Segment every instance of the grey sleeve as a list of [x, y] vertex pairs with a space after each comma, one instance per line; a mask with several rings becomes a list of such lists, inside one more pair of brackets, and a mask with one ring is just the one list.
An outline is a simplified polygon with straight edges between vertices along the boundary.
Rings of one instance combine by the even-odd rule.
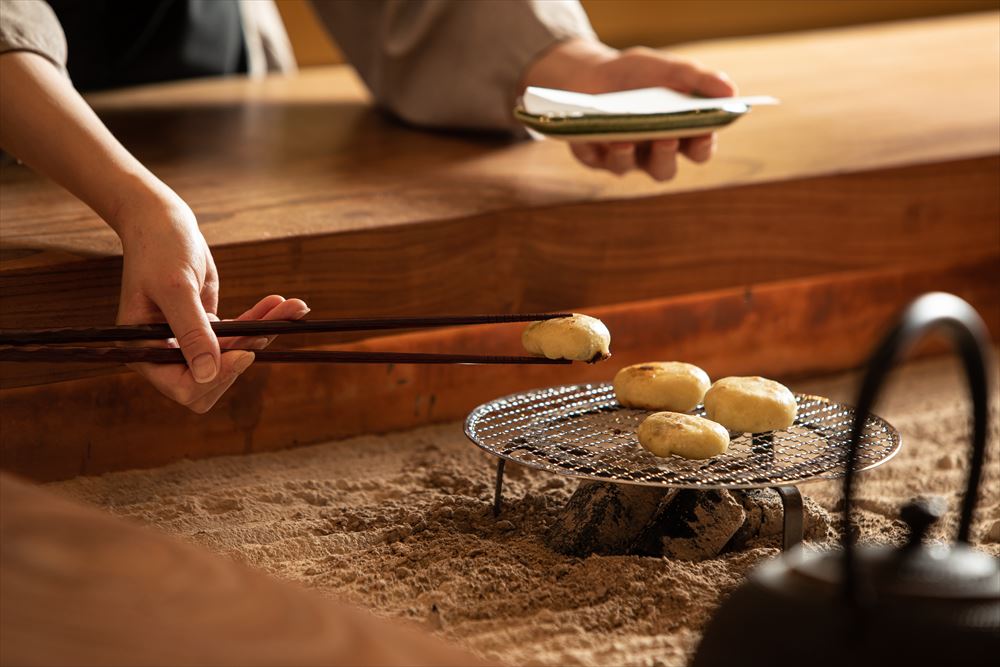
[[0, 0], [0, 54], [15, 51], [27, 51], [41, 55], [50, 61], [63, 72], [66, 73], [67, 45], [63, 31], [55, 14], [47, 3], [42, 0]]
[[546, 49], [562, 40], [578, 37], [597, 40], [583, 9], [575, 0], [312, 0], [317, 14], [365, 81], [378, 103], [408, 122], [426, 126], [484, 130], [514, 130], [517, 126], [511, 114], [520, 80], [526, 67]]

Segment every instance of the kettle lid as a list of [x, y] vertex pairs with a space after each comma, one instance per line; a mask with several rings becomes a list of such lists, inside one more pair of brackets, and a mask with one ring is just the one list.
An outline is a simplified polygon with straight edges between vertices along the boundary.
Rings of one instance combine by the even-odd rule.
[[[963, 543], [932, 545], [911, 551], [885, 546], [868, 546], [855, 548], [857, 583], [860, 590], [870, 592], [881, 598], [918, 598], [955, 601], [1000, 600], [1000, 569], [995, 558], [974, 549]], [[802, 553], [790, 569], [796, 576], [820, 584], [825, 588], [838, 589], [843, 585], [843, 553], [830, 551], [810, 554]]]
[[[942, 498], [926, 498], [913, 501], [902, 508], [901, 517], [909, 527], [909, 539], [902, 547], [876, 546], [855, 547], [858, 582], [862, 588], [879, 596], [965, 600], [1000, 599], [1000, 564], [997, 559], [964, 543], [924, 545], [923, 540], [928, 530], [945, 512], [945, 504]], [[791, 568], [797, 575], [832, 586], [842, 586], [843, 566], [843, 553], [830, 552], [818, 557], [804, 557]]]

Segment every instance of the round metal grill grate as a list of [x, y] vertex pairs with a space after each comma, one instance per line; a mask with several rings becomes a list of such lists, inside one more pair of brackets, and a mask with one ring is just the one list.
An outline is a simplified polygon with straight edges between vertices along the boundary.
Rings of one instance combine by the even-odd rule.
[[[797, 395], [798, 415], [795, 424], [785, 431], [733, 437], [728, 453], [699, 462], [675, 456], [658, 459], [640, 446], [634, 432], [649, 412], [620, 407], [609, 383], [553, 387], [510, 395], [479, 406], [467, 418], [465, 430], [469, 438], [487, 452], [524, 465], [564, 475], [642, 485], [694, 488], [740, 488], [769, 487], [844, 476], [853, 409], [816, 396]], [[882, 419], [873, 416], [867, 422], [860, 449], [857, 470], [864, 470], [885, 462], [898, 452], [901, 442], [898, 432]], [[705, 416], [701, 406], [692, 413]]]

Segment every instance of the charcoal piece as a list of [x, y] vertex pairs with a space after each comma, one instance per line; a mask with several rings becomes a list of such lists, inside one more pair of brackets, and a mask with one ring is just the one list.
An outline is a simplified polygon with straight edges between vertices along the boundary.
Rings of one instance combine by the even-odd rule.
[[746, 519], [744, 523], [732, 538], [730, 544], [725, 548], [729, 551], [745, 549], [750, 541], [759, 538], [777, 537], [783, 534], [783, 508], [779, 494], [774, 489], [750, 489], [734, 491], [734, 496], [742, 505], [746, 514]]
[[[649, 556], [664, 556], [681, 560], [701, 560], [715, 557], [723, 553], [761, 546], [781, 546], [784, 515], [780, 497], [774, 489], [727, 490], [669, 490], [613, 483], [583, 482], [546, 533], [545, 542], [555, 551], [572, 556], [631, 554]], [[804, 538], [815, 541], [830, 540], [832, 520], [826, 511], [811, 499], [804, 498]]]
[[[780, 546], [784, 520], [783, 505], [776, 489], [763, 488], [759, 489], [736, 490], [732, 492], [733, 496], [744, 508], [746, 519], [741, 527], [732, 537], [723, 551], [737, 551], [753, 546]], [[831, 523], [830, 514], [813, 500], [804, 496], [804, 539], [816, 541], [828, 540]]]
[[660, 488], [601, 482], [582, 482], [547, 532], [545, 538], [546, 544], [556, 552], [574, 556], [585, 556], [593, 553], [605, 555], [625, 554], [636, 537], [658, 512], [665, 497], [674, 493]]
[[680, 490], [668, 504], [662, 504], [659, 513], [645, 528], [633, 544], [630, 552], [641, 555], [660, 556], [689, 561], [711, 558], [718, 555], [744, 523], [746, 514], [741, 503], [736, 500], [730, 492], [723, 490], [698, 491], [694, 490]]

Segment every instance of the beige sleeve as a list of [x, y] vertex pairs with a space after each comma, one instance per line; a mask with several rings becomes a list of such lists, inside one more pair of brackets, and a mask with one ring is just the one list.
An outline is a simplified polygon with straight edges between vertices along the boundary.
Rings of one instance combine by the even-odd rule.
[[27, 51], [36, 53], [45, 57], [64, 73], [67, 59], [67, 46], [63, 31], [55, 14], [47, 3], [42, 0], [0, 0], [0, 54], [13, 51]]
[[427, 126], [485, 130], [514, 130], [517, 126], [512, 116], [518, 84], [527, 65], [554, 43], [576, 37], [597, 40], [583, 9], [576, 0], [312, 0], [318, 15], [365, 81], [378, 103], [408, 122]]

